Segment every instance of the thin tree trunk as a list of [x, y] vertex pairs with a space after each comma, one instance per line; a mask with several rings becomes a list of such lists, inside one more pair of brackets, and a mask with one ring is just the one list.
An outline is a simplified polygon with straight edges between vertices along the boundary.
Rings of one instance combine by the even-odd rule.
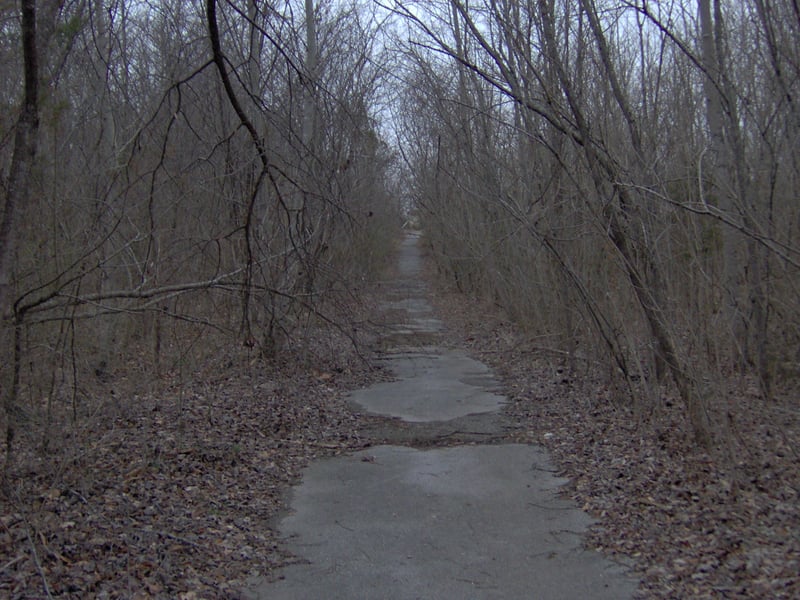
[[318, 214], [315, 206], [308, 201], [316, 194], [318, 185], [316, 175], [319, 171], [316, 167], [319, 160], [317, 91], [318, 67], [319, 58], [314, 0], [304, 0], [305, 17], [306, 49], [304, 68], [305, 86], [304, 93], [304, 107], [302, 137], [302, 155], [304, 159], [300, 161], [302, 186], [300, 207], [296, 215], [297, 221], [291, 229], [300, 245], [299, 254], [303, 263], [302, 289], [311, 301], [315, 288], [317, 264], [317, 255], [323, 244], [325, 224], [324, 211], [326, 206], [320, 205]]
[[[706, 103], [706, 115], [709, 134], [709, 155], [712, 162], [712, 187], [714, 194], [710, 201], [731, 218], [735, 209], [733, 191], [722, 186], [724, 182], [729, 182], [734, 168], [732, 154], [725, 126], [725, 98], [722, 80], [722, 60], [723, 44], [720, 38], [723, 26], [718, 0], [714, 0], [714, 9], [712, 13], [712, 0], [698, 0], [702, 57], [704, 71], [703, 86]], [[740, 286], [735, 232], [724, 226], [721, 231], [722, 249], [722, 272], [723, 308], [729, 332], [734, 362], [740, 365], [745, 358], [745, 342], [743, 314], [740, 299]]]
[[227, 97], [242, 126], [246, 129], [257, 152], [260, 161], [261, 167], [256, 179], [250, 199], [244, 228], [246, 252], [245, 283], [242, 293], [242, 310], [241, 333], [244, 343], [250, 344], [252, 339], [250, 316], [250, 306], [252, 297], [254, 254], [251, 236], [255, 203], [265, 177], [268, 177], [273, 188], [277, 190], [277, 184], [274, 180], [269, 169], [270, 165], [264, 142], [250, 119], [244, 110], [233, 87], [227, 68], [221, 45], [219, 27], [217, 21], [217, 0], [206, 0], [206, 17], [212, 54], [212, 59], [217, 69]]
[[[108, 219], [109, 205], [113, 200], [116, 186], [114, 172], [117, 167], [116, 129], [111, 102], [111, 93], [109, 83], [113, 50], [112, 45], [111, 22], [107, 9], [105, 0], [95, 0], [90, 9], [94, 23], [96, 60], [95, 77], [93, 82], [98, 103], [100, 132], [97, 157], [99, 168], [97, 189], [102, 191], [96, 201], [95, 221], [102, 240], [107, 238], [110, 232]], [[114, 318], [104, 317], [99, 320], [99, 331], [96, 339], [98, 354], [93, 368], [99, 377], [104, 375], [111, 361], [114, 343]], [[103, 243], [99, 248], [99, 278], [97, 282], [97, 292], [102, 295], [105, 291], [114, 287], [112, 276], [113, 269], [107, 264], [109, 247]], [[158, 261], [155, 257], [148, 257], [145, 264]]]
[[[39, 120], [38, 89], [38, 59], [36, 43], [36, 0], [21, 0], [21, 25], [24, 79], [24, 98], [15, 133], [15, 139], [5, 201], [0, 219], [0, 364], [4, 370], [0, 374], [0, 382], [7, 422], [6, 434], [7, 468], [11, 461], [13, 442], [16, 430], [17, 386], [20, 356], [19, 347], [19, 326], [12, 302], [12, 274], [16, 250], [15, 223], [18, 211], [28, 200], [34, 162], [36, 157]], [[12, 365], [12, 374], [5, 371], [8, 365]], [[13, 351], [13, 356], [9, 356], [9, 351]]]
[[612, 183], [620, 180], [613, 164], [599, 156], [592, 143], [589, 128], [584, 114], [575, 98], [573, 87], [568, 79], [556, 45], [552, 7], [546, 0], [539, 0], [545, 45], [549, 58], [553, 63], [565, 97], [575, 121], [575, 125], [597, 192], [600, 197], [607, 197], [608, 185], [613, 185], [614, 193], [604, 210], [609, 224], [609, 238], [622, 257], [624, 266], [638, 302], [650, 327], [655, 343], [668, 366], [685, 406], [698, 444], [706, 448], [711, 444], [712, 436], [707, 413], [707, 399], [698, 380], [681, 360], [662, 307], [642, 276], [636, 264], [636, 252], [643, 252], [648, 260], [646, 248], [634, 247], [631, 235], [625, 223], [632, 200], [628, 195], [625, 188]]

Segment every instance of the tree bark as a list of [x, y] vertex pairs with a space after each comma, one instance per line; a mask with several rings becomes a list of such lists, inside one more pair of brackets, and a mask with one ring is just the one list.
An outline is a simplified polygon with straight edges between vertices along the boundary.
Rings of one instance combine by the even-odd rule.
[[0, 218], [0, 351], [1, 363], [5, 367], [12, 365], [12, 373], [0, 372], [0, 381], [7, 421], [6, 436], [7, 468], [11, 460], [13, 441], [16, 430], [17, 376], [19, 364], [19, 352], [11, 350], [17, 346], [17, 316], [13, 307], [12, 279], [16, 246], [16, 217], [20, 209], [27, 201], [30, 190], [33, 167], [36, 156], [39, 123], [38, 80], [38, 58], [36, 42], [36, 0], [21, 0], [21, 30], [24, 76], [24, 96], [21, 110], [16, 126], [14, 146], [5, 200]]

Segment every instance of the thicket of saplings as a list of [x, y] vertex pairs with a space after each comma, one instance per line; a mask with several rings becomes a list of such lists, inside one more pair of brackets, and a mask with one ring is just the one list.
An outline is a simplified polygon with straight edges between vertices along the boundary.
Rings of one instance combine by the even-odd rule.
[[658, 410], [665, 393], [679, 394], [698, 443], [710, 447], [726, 437], [728, 392], [754, 389], [767, 403], [792, 400], [785, 392], [798, 382], [800, 337], [800, 206], [797, 201], [800, 167], [800, 108], [797, 103], [800, 25], [793, 2], [605, 3], [582, 0], [475, 5], [454, 1], [448, 14], [405, 12], [414, 33], [406, 51], [405, 136], [414, 189], [431, 252], [443, 274], [458, 288], [496, 302], [531, 332], [531, 346], [562, 360], [573, 369], [598, 367], [642, 416]]

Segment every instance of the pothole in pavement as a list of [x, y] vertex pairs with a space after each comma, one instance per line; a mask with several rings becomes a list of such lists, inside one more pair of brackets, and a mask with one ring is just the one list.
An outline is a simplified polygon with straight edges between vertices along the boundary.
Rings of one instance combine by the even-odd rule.
[[[394, 372], [396, 379], [377, 384], [351, 394], [350, 401], [354, 411], [362, 414], [362, 424], [358, 434], [372, 445], [399, 445], [417, 448], [443, 447], [470, 444], [493, 444], [512, 443], [521, 426], [503, 412], [507, 400], [500, 390], [500, 384], [486, 365], [469, 357], [464, 351], [433, 345], [420, 346], [419, 337], [414, 337], [415, 344], [402, 347], [394, 344], [389, 351], [377, 353], [376, 360], [382, 362]], [[437, 341], [433, 333], [428, 341]]]
[[416, 351], [421, 348], [434, 346], [440, 341], [440, 336], [436, 333], [425, 331], [414, 330], [409, 328], [403, 329], [398, 329], [381, 337], [378, 343], [378, 352], [383, 358], [392, 356], [398, 353], [404, 353]]
[[[395, 418], [362, 413], [363, 424], [357, 433], [371, 445], [398, 445], [420, 449], [436, 447], [447, 447], [472, 444], [484, 444], [488, 445], [513, 443], [512, 434], [519, 430], [520, 426], [514, 423], [503, 413], [485, 413], [469, 415], [447, 421], [427, 422], [409, 422]], [[354, 411], [363, 411], [363, 407], [354, 404]]]
[[385, 299], [381, 304], [383, 326], [375, 350], [375, 360], [393, 372], [396, 378], [392, 381], [382, 382], [351, 394], [350, 400], [354, 410], [363, 416], [359, 434], [373, 445], [384, 444], [409, 446], [419, 448], [473, 444], [492, 444], [509, 443], [521, 426], [512, 421], [502, 410], [507, 400], [500, 390], [500, 383], [485, 364], [471, 358], [462, 350], [444, 347], [442, 335], [445, 328], [429, 302], [427, 285], [420, 279], [421, 259], [418, 235], [409, 235], [401, 247], [399, 257], [399, 277], [387, 286]]

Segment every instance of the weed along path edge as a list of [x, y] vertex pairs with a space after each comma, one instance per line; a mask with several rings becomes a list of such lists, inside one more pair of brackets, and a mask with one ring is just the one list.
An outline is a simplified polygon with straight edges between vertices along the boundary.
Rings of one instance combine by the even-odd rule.
[[291, 499], [290, 513], [281, 520], [278, 528], [298, 562], [283, 569], [275, 582], [255, 582], [247, 594], [254, 599], [510, 599], [630, 599], [638, 584], [622, 567], [605, 559], [600, 553], [583, 549], [582, 537], [592, 519], [558, 495], [564, 480], [557, 477], [544, 448], [500, 443], [505, 423], [500, 413], [504, 400], [489, 369], [460, 350], [436, 346], [436, 333], [442, 329], [426, 299], [426, 290], [420, 276], [418, 237], [410, 233], [401, 246], [397, 279], [390, 287], [385, 307], [393, 316], [377, 360], [384, 360], [397, 378], [353, 393], [351, 400], [367, 412], [396, 418], [374, 434], [375, 439], [391, 441], [348, 456], [317, 461], [307, 468]]

